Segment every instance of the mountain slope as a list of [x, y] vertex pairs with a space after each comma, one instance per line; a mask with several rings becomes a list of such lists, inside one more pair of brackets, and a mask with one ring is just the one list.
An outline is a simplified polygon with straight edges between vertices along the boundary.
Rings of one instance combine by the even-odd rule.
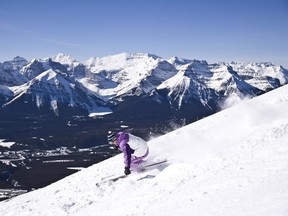
[[201, 120], [160, 137], [153, 139], [149, 142], [150, 152], [147, 162], [160, 160], [164, 158], [168, 158], [168, 163], [153, 167], [142, 173], [133, 173], [126, 178], [113, 182], [105, 181], [111, 177], [121, 175], [123, 171], [123, 157], [119, 155], [83, 170], [49, 186], [17, 197], [11, 200], [0, 203], [0, 212], [6, 216], [14, 215], [25, 216], [56, 215], [60, 216], [69, 215], [148, 215], [152, 216], [187, 215], [195, 214], [200, 216], [217, 215], [227, 216], [233, 215], [237, 216], [248, 215], [258, 216], [287, 215], [288, 211], [288, 175], [287, 171], [288, 163], [287, 155], [288, 151], [287, 141], [288, 137], [288, 86], [286, 85], [270, 92]]

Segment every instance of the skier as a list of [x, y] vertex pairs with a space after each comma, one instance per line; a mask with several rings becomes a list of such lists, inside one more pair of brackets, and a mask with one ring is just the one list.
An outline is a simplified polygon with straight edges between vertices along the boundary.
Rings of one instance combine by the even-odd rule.
[[108, 143], [114, 145], [114, 149], [119, 149], [123, 152], [125, 169], [124, 171], [125, 175], [129, 175], [131, 173], [130, 168], [133, 170], [137, 171], [142, 168], [141, 167], [141, 163], [145, 161], [142, 160], [149, 154], [149, 149], [147, 143], [142, 139], [141, 138], [128, 133], [120, 132], [116, 133], [111, 131], [109, 131], [107, 137]]

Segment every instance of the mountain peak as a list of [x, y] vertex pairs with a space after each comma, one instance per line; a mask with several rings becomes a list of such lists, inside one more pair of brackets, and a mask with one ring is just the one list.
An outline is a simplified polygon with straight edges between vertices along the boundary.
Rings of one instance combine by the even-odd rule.
[[173, 57], [168, 60], [169, 63], [174, 64], [188, 64], [192, 62], [192, 60], [181, 58], [180, 58], [176, 56]]
[[207, 61], [205, 60], [189, 59], [182, 58], [175, 56], [171, 58], [167, 61], [171, 64], [175, 65], [179, 65], [194, 64], [194, 65], [197, 64], [208, 65]]
[[13, 62], [26, 62], [28, 61], [24, 58], [19, 56], [17, 56], [13, 58]]
[[[100, 57], [92, 57], [88, 59], [88, 60], [84, 62], [84, 65], [89, 68], [93, 71], [98, 72], [102, 70], [115, 70], [113, 71], [120, 70], [128, 70], [132, 68], [136, 69], [137, 70], [133, 72], [136, 72], [140, 70], [144, 70], [145, 65], [143, 64], [149, 65], [153, 65], [161, 59], [163, 59], [155, 55], [146, 53], [127, 53], [123, 52], [123, 53], [112, 55], [107, 56], [99, 58]], [[138, 67], [136, 68], [134, 67], [138, 65]]]
[[61, 53], [60, 53], [56, 55], [51, 57], [52, 61], [61, 63], [61, 64], [70, 66], [74, 64], [75, 63], [77, 63], [77, 60], [68, 55]]

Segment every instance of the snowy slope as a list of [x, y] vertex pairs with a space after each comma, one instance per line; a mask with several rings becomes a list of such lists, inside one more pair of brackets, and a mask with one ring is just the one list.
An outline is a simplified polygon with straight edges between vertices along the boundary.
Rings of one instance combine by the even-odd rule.
[[55, 215], [60, 216], [103, 215], [137, 215], [162, 216], [189, 215], [206, 216], [210, 215], [233, 216], [251, 215], [256, 216], [281, 216], [288, 215], [288, 142], [288, 84], [254, 99], [244, 101], [238, 105], [179, 129], [163, 136], [153, 139], [149, 143], [151, 153], [147, 159], [147, 163], [167, 158], [169, 162], [149, 169], [142, 173], [133, 173], [128, 177], [112, 183], [105, 180], [123, 173], [122, 155], [111, 158], [68, 177], [45, 188], [34, 191], [0, 203], [0, 211], [3, 216], [30, 216]]

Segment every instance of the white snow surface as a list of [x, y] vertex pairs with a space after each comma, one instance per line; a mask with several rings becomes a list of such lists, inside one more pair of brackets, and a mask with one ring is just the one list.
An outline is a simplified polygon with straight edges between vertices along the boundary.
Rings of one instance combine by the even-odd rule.
[[122, 216], [127, 215], [171, 216], [180, 215], [189, 216], [193, 215], [202, 216], [218, 215], [225, 216], [283, 216], [288, 215], [288, 126], [288, 84], [256, 98], [244, 101], [237, 105], [211, 116], [149, 141], [150, 153], [146, 163], [168, 159], [167, 163], [149, 168], [145, 172], [133, 173], [126, 178], [113, 182], [106, 181], [107, 179], [123, 174], [123, 158], [122, 154], [109, 159], [78, 172], [44, 188], [17, 197], [0, 203], [0, 211], [3, 216], [46, 216], [50, 215], [65, 216], [113, 215]]

